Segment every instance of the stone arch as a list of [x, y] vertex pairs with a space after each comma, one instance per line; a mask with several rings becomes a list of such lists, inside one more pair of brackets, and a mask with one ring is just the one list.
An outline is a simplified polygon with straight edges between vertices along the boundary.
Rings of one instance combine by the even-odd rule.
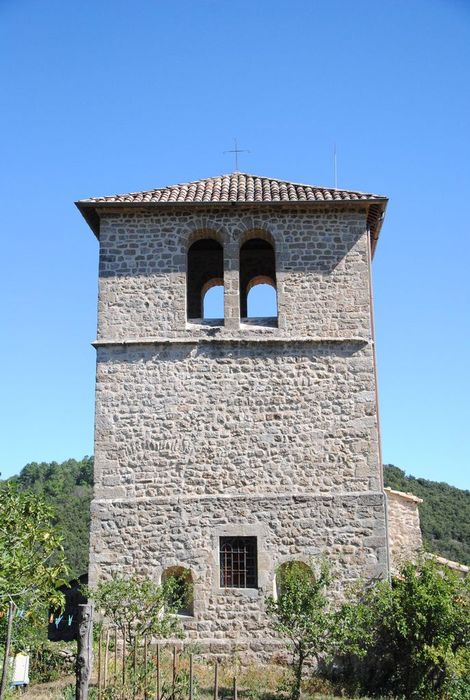
[[[255, 286], [259, 284], [268, 284], [277, 291], [276, 276], [276, 266], [275, 243], [271, 234], [263, 229], [252, 229], [247, 231], [242, 235], [240, 243], [240, 314], [242, 318], [248, 318], [248, 293]], [[276, 299], [276, 318], [277, 316], [277, 297]]]
[[311, 566], [301, 559], [290, 559], [280, 563], [276, 569], [273, 581], [273, 597], [277, 600], [282, 590], [282, 581], [284, 575], [292, 571], [296, 567], [308, 573], [314, 578], [314, 573]]
[[227, 236], [225, 231], [218, 226], [200, 225], [202, 226], [193, 227], [186, 241], [186, 249], [189, 250], [193, 243], [203, 239], [215, 239], [223, 248], [227, 241]]
[[182, 616], [189, 617], [194, 616], [194, 579], [191, 569], [180, 565], [174, 565], [165, 569], [162, 573], [161, 580], [163, 584], [171, 579], [174, 581], [174, 587], [172, 603], [176, 605], [177, 609], [177, 614]]
[[240, 248], [248, 241], [251, 239], [256, 238], [266, 241], [268, 244], [269, 242], [275, 251], [276, 248], [276, 242], [274, 237], [269, 230], [265, 229], [267, 228], [252, 226], [246, 226], [244, 231], [241, 236], [239, 240], [239, 244]]
[[258, 276], [251, 279], [247, 286], [247, 293], [249, 293], [252, 288], [258, 285], [262, 284], [266, 284], [276, 289], [275, 281], [270, 277], [263, 275]]
[[214, 285], [224, 285], [224, 256], [223, 237], [218, 231], [211, 229], [199, 229], [193, 231], [188, 241], [186, 281], [187, 319], [203, 319], [203, 299], [206, 291]]

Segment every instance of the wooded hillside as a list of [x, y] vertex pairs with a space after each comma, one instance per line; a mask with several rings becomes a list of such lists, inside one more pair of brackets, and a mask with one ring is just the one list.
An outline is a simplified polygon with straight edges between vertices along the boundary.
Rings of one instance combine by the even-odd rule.
[[[22, 490], [30, 489], [43, 494], [47, 502], [53, 506], [57, 515], [57, 524], [63, 532], [65, 552], [73, 577], [86, 572], [88, 557], [89, 506], [92, 494], [93, 474], [93, 457], [85, 457], [79, 461], [71, 459], [61, 463], [31, 463], [25, 466], [19, 475], [12, 478]], [[426, 548], [443, 556], [470, 565], [470, 491], [462, 490], [447, 484], [407, 476], [404, 471], [393, 465], [384, 465], [385, 485], [397, 490], [411, 492], [424, 500], [420, 506], [421, 526]]]
[[70, 571], [71, 578], [87, 572], [88, 560], [89, 530], [90, 516], [90, 503], [92, 495], [93, 473], [93, 457], [85, 457], [79, 461], [71, 459], [60, 464], [56, 462], [46, 463], [29, 463], [22, 470], [19, 475], [13, 477], [9, 480], [16, 482], [21, 490], [30, 490], [43, 494], [46, 502], [52, 506], [56, 514], [56, 522], [63, 535], [63, 542], [67, 561]]

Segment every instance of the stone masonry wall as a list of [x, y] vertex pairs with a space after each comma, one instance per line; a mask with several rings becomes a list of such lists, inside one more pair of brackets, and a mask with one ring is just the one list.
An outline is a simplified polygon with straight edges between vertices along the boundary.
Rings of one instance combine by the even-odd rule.
[[100, 498], [255, 493], [262, 492], [315, 493], [376, 491], [380, 489], [374, 385], [371, 371], [371, 347], [365, 343], [295, 344], [267, 342], [244, 344], [213, 342], [209, 343], [136, 346], [98, 349], [95, 451], [97, 455], [95, 477], [95, 496]]
[[[239, 331], [239, 248], [249, 235], [258, 231], [267, 232], [275, 245], [279, 319], [279, 327], [269, 333], [278, 337], [307, 336], [342, 337], [346, 334], [370, 338], [370, 327], [366, 219], [365, 211], [323, 211], [264, 209], [262, 214], [240, 213], [237, 207], [237, 213], [225, 209], [213, 210], [207, 214], [192, 211], [164, 212], [134, 211], [126, 213], [107, 209], [100, 226], [100, 275], [98, 339], [122, 341], [126, 338], [195, 337], [199, 328], [186, 320], [186, 255], [190, 243], [202, 235], [214, 236], [224, 245], [225, 267], [224, 271], [226, 316], [225, 325], [217, 333], [221, 336]], [[242, 329], [245, 338], [248, 329]]]
[[[100, 575], [116, 572], [127, 575], [137, 573], [159, 580], [164, 569], [177, 565], [190, 568], [194, 582], [194, 618], [185, 621], [187, 638], [200, 641], [213, 652], [229, 651], [234, 642], [239, 651], [250, 650], [266, 657], [278, 648], [276, 635], [271, 631], [265, 611], [266, 596], [273, 593], [275, 571], [278, 565], [291, 559], [311, 561], [325, 555], [332, 563], [337, 588], [360, 577], [382, 576], [386, 563], [383, 502], [380, 494], [337, 496], [296, 496], [260, 494], [256, 496], [204, 496], [200, 498], [115, 500], [95, 502], [93, 506], [92, 543], [93, 568], [90, 572], [93, 581]], [[219, 583], [218, 538], [227, 535], [258, 536], [258, 589], [221, 589]]]
[[[251, 644], [257, 654], [271, 636], [264, 613], [265, 595], [272, 592], [275, 567], [285, 560], [326, 554], [337, 574], [337, 584], [360, 577], [387, 574], [385, 508], [379, 455], [374, 361], [371, 334], [368, 245], [365, 211], [263, 207], [253, 212], [238, 207], [212, 208], [205, 213], [201, 209], [107, 211], [101, 222], [95, 449], [95, 481], [90, 552], [90, 584], [115, 572], [137, 572], [158, 578], [169, 565], [185, 565], [191, 569], [196, 587], [194, 618], [185, 621], [189, 635], [209, 645]], [[252, 234], [274, 241], [279, 312], [277, 326], [240, 323], [239, 282], [239, 248]], [[225, 320], [223, 326], [186, 319], [186, 255], [189, 245], [203, 235], [213, 236], [224, 245]], [[258, 537], [259, 589], [229, 590], [218, 589], [218, 538], [225, 534]]]
[[390, 551], [390, 564], [392, 572], [396, 574], [403, 562], [415, 559], [417, 554], [422, 548], [422, 535], [420, 527], [419, 504], [423, 500], [413, 495], [386, 488], [388, 527]]

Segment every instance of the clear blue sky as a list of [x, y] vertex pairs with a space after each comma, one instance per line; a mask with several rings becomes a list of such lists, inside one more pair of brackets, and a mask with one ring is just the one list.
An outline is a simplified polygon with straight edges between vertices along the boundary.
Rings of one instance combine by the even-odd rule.
[[233, 170], [231, 158], [223, 153], [237, 135], [240, 145], [252, 152], [242, 156], [240, 168], [256, 174], [333, 186], [332, 152], [336, 141], [339, 157], [339, 186], [386, 194], [391, 198], [374, 265], [375, 299], [384, 462], [392, 462], [413, 474], [470, 488], [469, 431], [469, 211], [466, 202], [470, 188], [470, 2], [463, 0], [316, 1], [312, 0], [182, 0], [178, 2], [113, 0], [0, 0], [1, 243], [1, 449], [0, 470], [4, 476], [18, 471], [29, 461], [58, 460], [92, 453], [94, 361], [98, 244], [72, 202], [86, 196], [146, 189]]

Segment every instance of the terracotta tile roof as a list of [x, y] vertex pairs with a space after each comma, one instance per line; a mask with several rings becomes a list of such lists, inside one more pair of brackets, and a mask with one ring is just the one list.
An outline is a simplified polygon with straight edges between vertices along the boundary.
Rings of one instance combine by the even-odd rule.
[[309, 202], [386, 200], [386, 198], [375, 194], [295, 183], [238, 172], [234, 172], [229, 174], [202, 179], [192, 182], [173, 185], [146, 191], [92, 198], [81, 200], [79, 204], [124, 203], [190, 203], [245, 202]]

